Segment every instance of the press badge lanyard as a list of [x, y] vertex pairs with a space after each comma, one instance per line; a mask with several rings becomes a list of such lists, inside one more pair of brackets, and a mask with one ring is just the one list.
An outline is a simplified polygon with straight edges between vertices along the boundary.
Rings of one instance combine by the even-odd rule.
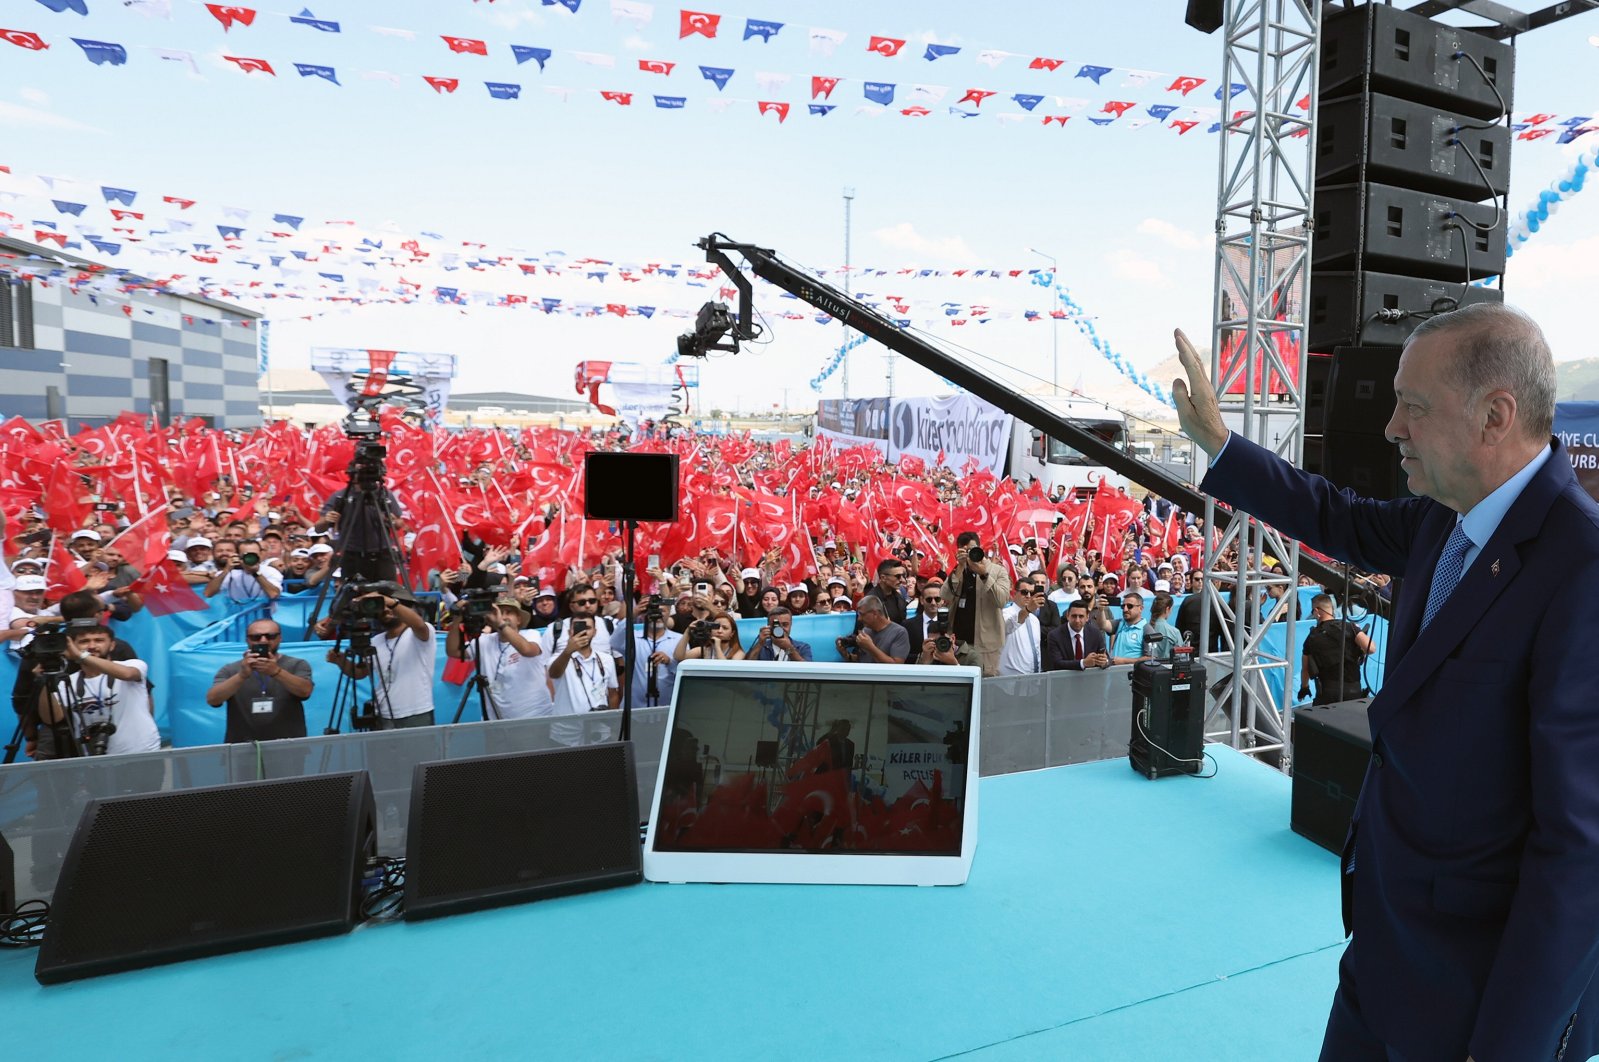
[[586, 663], [582, 657], [576, 657], [581, 685], [582, 683], [587, 703], [591, 710], [596, 707], [595, 702], [597, 694], [595, 684], [603, 687], [604, 667], [597, 654], [593, 657], [595, 667], [594, 684], [591, 684], [589, 671]]

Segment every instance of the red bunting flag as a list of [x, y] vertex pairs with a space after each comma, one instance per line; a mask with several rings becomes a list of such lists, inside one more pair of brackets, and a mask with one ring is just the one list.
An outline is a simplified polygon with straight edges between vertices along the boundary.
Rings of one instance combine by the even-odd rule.
[[1168, 86], [1167, 91], [1175, 91], [1185, 96], [1190, 92], [1204, 84], [1205, 78], [1189, 76], [1179, 76]]
[[423, 80], [440, 94], [454, 93], [459, 85], [459, 79], [453, 78], [423, 75]]
[[975, 106], [980, 107], [984, 100], [997, 94], [992, 90], [982, 90], [974, 88], [967, 90], [965, 94], [957, 103], [971, 102]]
[[42, 229], [36, 229], [34, 235], [34, 243], [42, 243], [47, 240], [55, 242], [60, 247], [64, 248], [66, 243], [66, 234]]
[[812, 98], [830, 98], [831, 93], [839, 82], [840, 78], [832, 77], [813, 76], [811, 80], [812, 86]]
[[1055, 115], [1051, 116], [1045, 116], [1042, 123], [1046, 126], [1052, 122], [1058, 122], [1060, 127], [1064, 128], [1070, 116], [1066, 115]]
[[257, 12], [247, 7], [212, 4], [203, 5], [221, 24], [226, 32], [236, 23], [248, 26], [252, 25]]
[[929, 109], [920, 105], [912, 105], [914, 106], [902, 109], [900, 113], [905, 116], [910, 117], [916, 117], [925, 116], [930, 113]]
[[1056, 70], [1063, 65], [1064, 60], [1051, 58], [1039, 57], [1035, 57], [1029, 64], [1029, 69], [1038, 69], [1052, 71]]
[[487, 52], [486, 42], [482, 40], [444, 35], [440, 35], [442, 39], [453, 53], [462, 54], [474, 54], [486, 56]]
[[867, 50], [884, 56], [891, 57], [897, 55], [906, 43], [905, 39], [899, 39], [877, 36], [871, 36], [867, 45]]
[[12, 44], [30, 50], [40, 51], [48, 49], [50, 46], [34, 32], [8, 29], [0, 29], [0, 37]]
[[658, 60], [646, 60], [642, 59], [638, 61], [638, 69], [643, 72], [665, 75], [670, 75], [676, 63]]
[[131, 218], [137, 220], [143, 220], [145, 216], [143, 212], [112, 208], [111, 213], [115, 220], [127, 220]]
[[695, 34], [710, 38], [716, 38], [721, 15], [691, 11], [684, 9], [680, 11], [680, 39]]
[[630, 106], [632, 102], [633, 94], [629, 92], [611, 91], [601, 91], [602, 98], [608, 101], [613, 102], [621, 106]]
[[1548, 121], [1556, 116], [1551, 113], [1537, 113], [1527, 117], [1523, 120], [1526, 124], [1533, 125], [1538, 125]]
[[236, 57], [224, 55], [223, 59], [236, 64], [244, 73], [263, 72], [276, 77], [275, 71], [267, 59]]
[[786, 102], [758, 101], [758, 113], [763, 116], [769, 113], [776, 113], [780, 124], [787, 118], [790, 108], [790, 104]]
[[1544, 128], [1542, 129], [1529, 129], [1518, 134], [1517, 139], [1523, 141], [1533, 141], [1553, 134], [1557, 131], [1553, 129]]
[[1112, 100], [1105, 103], [1102, 109], [1104, 113], [1113, 114], [1118, 117], [1122, 116], [1128, 110], [1137, 105], [1135, 101], [1116, 101]]
[[186, 210], [192, 207], [196, 201], [173, 196], [163, 196], [161, 200], [165, 203], [178, 206], [180, 210]]
[[1185, 134], [1200, 123], [1196, 121], [1190, 120], [1171, 120], [1170, 126], [1177, 129], [1180, 135]]

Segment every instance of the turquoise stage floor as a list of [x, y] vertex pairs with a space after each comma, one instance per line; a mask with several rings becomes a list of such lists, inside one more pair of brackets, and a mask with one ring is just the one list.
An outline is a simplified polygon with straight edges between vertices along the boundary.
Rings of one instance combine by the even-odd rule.
[[1217, 778], [1145, 780], [1119, 760], [984, 780], [980, 842], [970, 882], [959, 888], [647, 885], [419, 923], [367, 926], [348, 936], [201, 960], [43, 989], [32, 978], [33, 952], [0, 952], [0, 999], [26, 1059], [629, 1059], [1027, 1059], [1275, 1062], [1316, 1057], [1341, 947], [1335, 857], [1289, 831], [1289, 779], [1221, 748]]

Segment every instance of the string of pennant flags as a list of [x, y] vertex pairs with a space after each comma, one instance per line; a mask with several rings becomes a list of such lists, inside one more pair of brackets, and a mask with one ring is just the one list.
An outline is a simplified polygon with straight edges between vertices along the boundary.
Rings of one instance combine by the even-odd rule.
[[[1009, 59], [1026, 59], [1026, 70], [1051, 74], [1075, 69], [1070, 78], [1104, 88], [1107, 78], [1125, 88], [1163, 87], [1161, 100], [1094, 99], [1043, 93], [870, 79], [860, 79], [860, 101], [851, 113], [869, 117], [989, 119], [1005, 125], [1030, 121], [1064, 128], [1073, 117], [1084, 117], [1089, 125], [1133, 130], [1157, 124], [1183, 135], [1199, 127], [1216, 134], [1222, 129], [1220, 104], [1237, 97], [1245, 85], [1214, 86], [1209, 95], [1219, 106], [1193, 106], [1185, 101], [1209, 82], [1204, 77], [1090, 63], [998, 49], [972, 50], [975, 61], [994, 71]], [[544, 94], [566, 101], [576, 95], [594, 96], [619, 107], [641, 106], [670, 111], [702, 106], [710, 112], [727, 112], [737, 106], [783, 124], [800, 105], [791, 100], [730, 97], [724, 94], [739, 68], [690, 62], [680, 59], [636, 59], [637, 73], [650, 80], [694, 78], [694, 70], [718, 95], [693, 101], [685, 94], [636, 88], [582, 89], [556, 85], [539, 85]], [[447, 55], [490, 57], [508, 51], [517, 68], [535, 62], [541, 75], [568, 62], [615, 70], [616, 55], [438, 34]], [[343, 35], [344, 23], [315, 16], [307, 7], [296, 15], [243, 6], [185, 2], [180, 7], [203, 8], [226, 32], [254, 27], [258, 20], [282, 19], [324, 35]], [[246, 76], [279, 77], [279, 68], [342, 87], [338, 66], [223, 53], [220, 58]], [[848, 94], [833, 96], [846, 77], [811, 75], [803, 113], [820, 118], [839, 110]], [[119, 66], [129, 62], [129, 46], [116, 41], [69, 37], [91, 64]], [[724, 14], [678, 9], [679, 37], [721, 38]], [[1517, 131], [1521, 139], [1535, 141], [1554, 134], [1564, 143], [1593, 130], [1586, 116], [1563, 132], [1528, 120]], [[808, 34], [812, 54], [832, 58], [849, 34], [819, 27], [794, 27]], [[865, 52], [886, 59], [907, 59], [909, 38], [868, 34]], [[642, 28], [654, 18], [654, 5], [611, 0], [612, 19]], [[788, 25], [777, 20], [745, 18], [742, 40], [768, 43]], [[753, 79], [763, 94], [774, 95], [808, 80], [788, 73], [755, 72]], [[455, 95], [470, 79], [444, 74], [416, 74], [413, 78], [439, 95]], [[52, 43], [35, 31], [0, 29], [0, 39], [32, 51], [47, 51]], [[491, 100], [522, 100], [523, 81], [482, 80], [483, 89]], [[142, 14], [172, 18], [171, 0], [133, 0], [123, 5]], [[200, 71], [193, 52], [168, 48], [151, 48], [157, 59]], [[931, 64], [963, 53], [963, 46], [927, 43], [921, 57]], [[38, 0], [46, 9], [89, 15], [88, 0]], [[405, 79], [389, 71], [362, 70], [360, 80], [403, 84]], [[370, 25], [371, 32], [415, 41], [417, 31]], [[544, 5], [576, 15], [583, 4], [549, 0]], [[1038, 113], [1051, 100], [1056, 113]], [[1545, 121], [1558, 116], [1536, 112]]]

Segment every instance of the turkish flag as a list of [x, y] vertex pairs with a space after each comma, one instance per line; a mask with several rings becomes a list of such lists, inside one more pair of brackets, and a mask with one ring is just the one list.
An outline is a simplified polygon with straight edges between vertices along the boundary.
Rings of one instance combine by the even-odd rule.
[[180, 210], [186, 210], [192, 207], [197, 201], [173, 196], [163, 196], [162, 201], [166, 203], [178, 206]]
[[47, 524], [59, 534], [66, 535], [85, 526], [92, 511], [92, 503], [82, 500], [87, 492], [82, 480], [72, 466], [64, 462], [57, 462], [51, 466], [40, 501], [45, 510]]
[[832, 77], [813, 76], [811, 80], [812, 88], [812, 98], [830, 98], [831, 93], [839, 82], [840, 78]]
[[1199, 124], [1197, 121], [1187, 121], [1171, 120], [1170, 126], [1177, 129], [1180, 135], [1184, 134]]
[[58, 599], [62, 596], [85, 588], [86, 581], [75, 560], [66, 548], [63, 535], [58, 534], [52, 537], [50, 560], [46, 570], [47, 592], [51, 599]]
[[236, 23], [248, 26], [252, 25], [256, 15], [256, 11], [247, 7], [212, 4], [203, 5], [221, 24], [226, 32]]
[[982, 102], [986, 99], [996, 94], [996, 92], [991, 90], [982, 90], [974, 88], [967, 90], [965, 94], [957, 103], [971, 102], [975, 106], [980, 107]]
[[1039, 69], [1051, 71], [1057, 70], [1064, 62], [1064, 60], [1041, 57], [1035, 57], [1029, 64], [1029, 69]]
[[444, 77], [423, 75], [423, 79], [440, 94], [453, 93], [457, 90], [460, 79]]
[[696, 34], [709, 38], [716, 38], [721, 15], [691, 11], [684, 9], [680, 11], [680, 39]]
[[50, 46], [34, 32], [8, 29], [0, 29], [0, 38], [20, 47], [30, 50], [40, 51], [48, 49]]
[[185, 611], [199, 611], [208, 608], [207, 603], [181, 575], [172, 561], [164, 557], [131, 586], [142, 595], [145, 607], [153, 615], [162, 616]]
[[413, 494], [409, 507], [417, 534], [411, 546], [409, 569], [413, 579], [424, 586], [430, 573], [459, 567], [462, 560], [460, 534], [438, 492], [431, 490], [418, 490]]
[[440, 36], [452, 52], [459, 54], [474, 54], [487, 56], [486, 42], [482, 40], [444, 35]]
[[777, 113], [780, 124], [785, 120], [789, 112], [790, 106], [787, 102], [758, 101], [759, 114], [763, 116], [769, 113]]
[[887, 57], [896, 56], [907, 42], [903, 39], [898, 39], [876, 36], [871, 36], [868, 41], [867, 50]]
[[1126, 111], [1136, 105], [1135, 101], [1107, 101], [1102, 108], [1103, 112], [1113, 114], [1120, 118]]
[[235, 63], [244, 73], [263, 72], [275, 77], [275, 71], [268, 60], [259, 58], [236, 57], [224, 55], [224, 60]]
[[1190, 92], [1203, 84], [1206, 79], [1200, 77], [1186, 76], [1179, 76], [1169, 85], [1167, 91], [1176, 91], [1185, 96]]
[[629, 92], [613, 91], [601, 91], [602, 98], [608, 101], [617, 103], [620, 106], [630, 106], [632, 102], [633, 94]]
[[676, 63], [657, 60], [641, 60], [637, 62], [639, 70], [643, 72], [665, 75], [669, 76]]

